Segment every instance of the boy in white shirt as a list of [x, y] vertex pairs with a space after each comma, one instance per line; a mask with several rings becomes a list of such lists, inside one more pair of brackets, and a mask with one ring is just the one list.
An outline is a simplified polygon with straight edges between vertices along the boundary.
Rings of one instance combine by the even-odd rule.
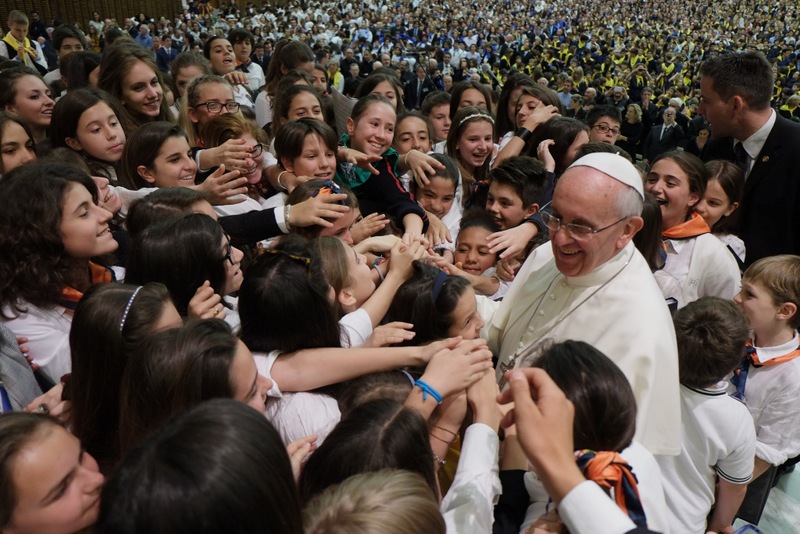
[[743, 277], [741, 291], [733, 299], [747, 318], [751, 332], [747, 355], [732, 377], [728, 390], [735, 397], [743, 400], [754, 419], [757, 437], [755, 460], [754, 479], [761, 475], [772, 465], [778, 466], [800, 454], [800, 380], [800, 339], [797, 329], [800, 325], [800, 255], [779, 255], [761, 259], [749, 267]]
[[[701, 534], [707, 531], [728, 532], [745, 496], [748, 483], [752, 477], [756, 439], [752, 418], [743, 404], [726, 394], [727, 384], [724, 380], [741, 361], [748, 335], [747, 321], [732, 302], [715, 297], [703, 297], [678, 311], [674, 318], [678, 349], [681, 390], [681, 453], [677, 456], [656, 456], [662, 474], [671, 532]], [[707, 518], [713, 505], [713, 516]]]

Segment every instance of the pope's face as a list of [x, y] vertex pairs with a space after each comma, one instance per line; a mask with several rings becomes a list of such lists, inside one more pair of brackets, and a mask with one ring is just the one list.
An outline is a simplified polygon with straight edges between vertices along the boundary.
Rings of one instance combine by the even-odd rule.
[[552, 204], [552, 215], [561, 219], [561, 228], [550, 237], [557, 269], [563, 274], [572, 277], [586, 275], [610, 259], [625, 246], [632, 236], [627, 236], [628, 223], [623, 221], [597, 233], [580, 239], [575, 239], [563, 226], [572, 223], [598, 229], [608, 226], [620, 219], [613, 203], [625, 185], [594, 169], [587, 167], [576, 167], [566, 171], [559, 180], [554, 193]]

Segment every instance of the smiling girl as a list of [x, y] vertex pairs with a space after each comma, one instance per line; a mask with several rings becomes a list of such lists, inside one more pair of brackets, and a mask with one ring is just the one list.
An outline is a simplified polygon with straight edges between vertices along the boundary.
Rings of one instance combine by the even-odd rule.
[[[645, 190], [655, 196], [661, 208], [662, 216], [662, 236], [666, 250], [666, 260], [661, 272], [679, 282], [680, 294], [664, 294], [668, 298], [675, 298], [681, 307], [703, 296], [715, 296], [730, 300], [738, 291], [741, 279], [738, 264], [722, 242], [713, 235], [704, 219], [693, 210], [703, 196], [707, 185], [708, 173], [699, 158], [685, 152], [668, 152], [655, 159], [646, 180]], [[659, 280], [662, 290], [665, 286]]]
[[706, 168], [709, 174], [709, 178], [705, 193], [695, 207], [695, 212], [702, 216], [712, 231], [729, 249], [738, 259], [742, 268], [746, 252], [744, 242], [730, 231], [732, 221], [731, 217], [740, 205], [744, 189], [744, 176], [739, 167], [729, 161], [715, 160], [706, 163]]
[[377, 175], [348, 162], [340, 162], [337, 167], [336, 180], [353, 190], [362, 205], [362, 213], [367, 214], [384, 210], [404, 232], [404, 241], [408, 242], [422, 236], [427, 226], [427, 217], [424, 211], [404, 189], [399, 179], [398, 168], [399, 158], [396, 151], [391, 147], [395, 127], [396, 117], [394, 106], [382, 95], [372, 94], [360, 99], [355, 106], [351, 115], [347, 121], [347, 134], [342, 137], [342, 143], [347, 148], [351, 148], [377, 160], [372, 166], [379, 171]]
[[53, 114], [54, 120], [51, 135], [51, 139], [54, 147], [66, 147], [76, 152], [88, 165], [92, 175], [104, 176], [116, 182], [116, 166], [122, 158], [126, 136], [118, 117], [115, 100], [103, 91], [92, 88], [83, 88], [69, 91], [55, 106]]
[[493, 139], [493, 131], [494, 119], [483, 109], [472, 105], [461, 109], [456, 113], [447, 140], [447, 153], [456, 163], [460, 172], [460, 185], [456, 193], [456, 199], [462, 206], [466, 206], [475, 185], [486, 180], [494, 148]]
[[0, 305], [4, 324], [17, 335], [27, 337], [29, 346], [43, 374], [51, 381], [58, 382], [61, 376], [70, 371], [70, 353], [68, 338], [73, 312], [82, 295], [91, 285], [112, 280], [111, 271], [90, 261], [114, 252], [118, 246], [109, 229], [111, 213], [97, 206], [97, 189], [91, 178], [77, 168], [65, 165], [36, 163], [23, 166], [6, 176], [0, 184]]
[[50, 90], [39, 75], [32, 69], [25, 67], [11, 67], [3, 70], [0, 79], [0, 109], [19, 117], [27, 123], [33, 135], [33, 140], [38, 143], [44, 140], [47, 136], [47, 131], [50, 126], [54, 104]]
[[172, 121], [172, 115], [165, 97], [161, 74], [152, 57], [152, 53], [134, 43], [120, 41], [105, 50], [100, 68], [98, 87], [106, 91], [116, 98], [124, 107], [119, 118], [125, 132], [130, 135], [143, 124], [156, 121]]
[[0, 112], [0, 178], [14, 169], [29, 162], [36, 161], [35, 143], [31, 132], [26, 122], [14, 115]]

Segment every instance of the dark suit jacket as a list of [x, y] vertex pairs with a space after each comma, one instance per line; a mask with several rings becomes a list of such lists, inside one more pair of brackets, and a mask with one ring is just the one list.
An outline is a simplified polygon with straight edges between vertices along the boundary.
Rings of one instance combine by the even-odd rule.
[[[778, 115], [774, 126], [756, 159], [745, 184], [744, 197], [738, 212], [738, 222], [733, 230], [743, 239], [746, 246], [746, 266], [761, 258], [778, 254], [800, 254], [800, 126]], [[710, 138], [701, 156], [704, 161], [719, 159], [734, 161], [733, 138]]]
[[170, 47], [170, 51], [169, 55], [164, 47], [160, 47], [155, 53], [157, 65], [162, 72], [167, 73], [170, 71], [170, 65], [172, 61], [176, 58], [179, 52], [175, 47]]
[[[417, 95], [418, 77], [414, 76], [405, 86], [405, 104], [408, 110], [419, 109], [417, 102]], [[426, 76], [422, 83], [420, 96], [419, 100], [420, 106], [427, 95], [436, 90], [436, 86], [430, 77]]]
[[680, 125], [676, 124], [673, 127], [668, 129], [664, 134], [663, 139], [660, 139], [663, 125], [657, 125], [652, 127], [642, 146], [642, 152], [643, 158], [648, 160], [652, 164], [653, 160], [659, 155], [665, 152], [675, 149], [684, 138], [684, 132]]

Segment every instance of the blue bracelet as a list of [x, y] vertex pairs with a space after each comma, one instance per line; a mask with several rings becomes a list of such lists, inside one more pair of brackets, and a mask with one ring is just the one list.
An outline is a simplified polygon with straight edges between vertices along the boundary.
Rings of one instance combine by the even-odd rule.
[[436, 400], [438, 404], [442, 404], [442, 396], [434, 389], [429, 385], [423, 381], [418, 379], [414, 384], [422, 390], [423, 397], [423, 401], [427, 400], [427, 395], [429, 394]]

